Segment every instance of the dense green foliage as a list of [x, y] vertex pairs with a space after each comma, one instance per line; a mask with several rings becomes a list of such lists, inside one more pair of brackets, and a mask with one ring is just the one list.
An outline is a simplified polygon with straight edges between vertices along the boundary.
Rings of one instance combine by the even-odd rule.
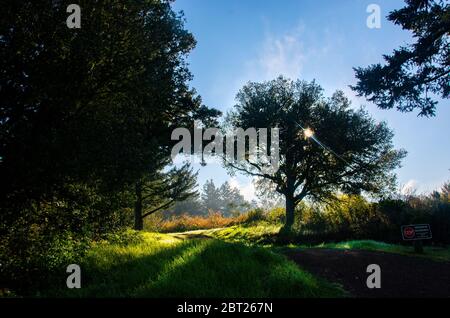
[[143, 230], [143, 222], [145, 218], [161, 210], [164, 210], [172, 206], [178, 201], [182, 201], [193, 198], [197, 195], [195, 188], [197, 181], [197, 173], [196, 175], [188, 162], [180, 167], [174, 167], [167, 171], [162, 171], [163, 167], [155, 171], [145, 173], [143, 177], [135, 183], [134, 190], [135, 197], [134, 214], [134, 229], [139, 230]]
[[[172, 10], [170, 2], [165, 0], [119, 1], [80, 1], [82, 24], [81, 29], [69, 29], [66, 25], [68, 1], [21, 0], [3, 2], [0, 25], [0, 241], [0, 281], [7, 281], [9, 286], [30, 284], [34, 276], [44, 277], [42, 270], [52, 270], [54, 263], [67, 263], [68, 256], [45, 267], [52, 249], [58, 249], [66, 237], [67, 243], [95, 239], [132, 222], [131, 211], [136, 200], [135, 183], [150, 175], [154, 184], [164, 179], [167, 166], [171, 164], [170, 152], [172, 144], [170, 136], [174, 127], [191, 127], [194, 120], [213, 121], [218, 112], [203, 105], [195, 90], [189, 87], [190, 74], [184, 58], [195, 46], [195, 39], [184, 27], [183, 17]], [[160, 193], [153, 201], [170, 201], [175, 197], [183, 199], [191, 181], [171, 183], [171, 189]], [[171, 170], [167, 176], [176, 181]], [[55, 256], [72, 253], [62, 251]]]
[[434, 244], [450, 244], [450, 202], [447, 190], [444, 188], [441, 193], [428, 196], [418, 197], [414, 196], [402, 199], [388, 199], [371, 203], [360, 197], [342, 197], [340, 201], [324, 208], [315, 206], [305, 207], [298, 210], [299, 216], [297, 223], [298, 233], [296, 237], [297, 242], [313, 242], [318, 243], [322, 242], [367, 239], [378, 240], [386, 242], [401, 242], [400, 229], [401, 225], [427, 223], [431, 225]]
[[406, 0], [406, 7], [391, 12], [387, 18], [404, 29], [411, 31], [415, 40], [413, 44], [401, 47], [393, 52], [393, 55], [384, 55], [385, 65], [375, 64], [365, 68], [355, 68], [356, 76], [358, 83], [353, 88], [360, 96], [364, 96], [383, 109], [390, 109], [394, 107], [403, 112], [410, 112], [418, 108], [420, 116], [434, 116], [437, 103], [433, 95], [448, 99], [450, 95], [450, 43], [449, 39], [450, 21], [450, 4], [444, 0]]

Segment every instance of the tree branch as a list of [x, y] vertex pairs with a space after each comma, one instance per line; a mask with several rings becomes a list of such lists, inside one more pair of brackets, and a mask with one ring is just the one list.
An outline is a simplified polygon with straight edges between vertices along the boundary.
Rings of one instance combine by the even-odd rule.
[[175, 200], [170, 200], [169, 202], [163, 205], [148, 212], [143, 215], [142, 218], [143, 219], [148, 216], [162, 209], [166, 208], [171, 205], [171, 204], [175, 202]]
[[[241, 167], [236, 166], [232, 163], [231, 162], [227, 162], [226, 164], [239, 171], [244, 172], [252, 176], [265, 178], [269, 179], [273, 181], [276, 181], [276, 178], [273, 176], [267, 174], [250, 172], [250, 171], [244, 168], [239, 168]], [[262, 169], [255, 164], [248, 161], [246, 161], [250, 164], [255, 167], [260, 171]], [[226, 159], [225, 160], [226, 162]]]

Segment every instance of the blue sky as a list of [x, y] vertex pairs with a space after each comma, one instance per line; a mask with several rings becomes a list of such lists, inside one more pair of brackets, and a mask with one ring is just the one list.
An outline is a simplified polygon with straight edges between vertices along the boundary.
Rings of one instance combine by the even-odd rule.
[[[380, 110], [362, 98], [357, 98], [348, 86], [355, 83], [353, 68], [380, 62], [382, 54], [389, 54], [394, 49], [411, 41], [411, 35], [384, 18], [390, 11], [404, 6], [404, 2], [399, 0], [338, 0], [177, 0], [173, 6], [176, 11], [185, 11], [186, 28], [193, 33], [198, 43], [188, 60], [194, 79], [191, 84], [195, 87], [206, 105], [217, 108], [225, 112], [232, 108], [237, 91], [248, 81], [260, 81], [273, 79], [279, 75], [284, 75], [293, 79], [316, 80], [324, 88], [326, 97], [338, 89], [343, 90], [356, 107], [364, 104], [374, 119], [387, 121], [395, 133], [394, 141], [396, 148], [404, 148], [409, 152], [397, 174], [400, 187], [415, 187], [420, 192], [431, 191], [450, 179], [450, 164], [449, 129], [450, 109], [448, 100], [440, 101], [435, 118], [417, 117], [416, 113], [400, 113], [394, 110]], [[233, 186], [238, 187], [248, 199], [252, 198], [254, 190], [250, 179], [239, 175], [232, 178], [218, 164], [210, 164], [205, 167], [195, 166], [199, 171], [199, 185], [203, 184], [206, 179], [213, 178], [216, 184], [229, 180]], [[365, 22], [370, 13], [365, 12], [370, 3], [378, 4], [381, 9], [382, 20], [380, 29], [369, 29]]]

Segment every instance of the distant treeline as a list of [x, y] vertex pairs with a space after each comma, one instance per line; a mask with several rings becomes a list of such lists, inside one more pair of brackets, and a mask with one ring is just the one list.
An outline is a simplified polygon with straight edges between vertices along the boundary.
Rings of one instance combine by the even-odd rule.
[[162, 212], [165, 218], [169, 218], [173, 216], [178, 216], [183, 214], [187, 214], [193, 216], [205, 216], [212, 212], [217, 212], [226, 217], [235, 216], [248, 210], [252, 207], [256, 207], [256, 202], [247, 202], [243, 196], [237, 188], [231, 186], [229, 182], [225, 182], [218, 187], [211, 178], [203, 186], [201, 193], [198, 195], [193, 196], [184, 201], [176, 202], [174, 206]]

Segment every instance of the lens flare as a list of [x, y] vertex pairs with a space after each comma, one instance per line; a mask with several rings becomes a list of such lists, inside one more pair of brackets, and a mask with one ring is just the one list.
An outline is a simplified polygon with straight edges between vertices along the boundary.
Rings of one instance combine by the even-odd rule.
[[310, 128], [306, 128], [305, 130], [304, 128], [304, 135], [306, 138], [310, 138], [314, 135], [314, 131]]

